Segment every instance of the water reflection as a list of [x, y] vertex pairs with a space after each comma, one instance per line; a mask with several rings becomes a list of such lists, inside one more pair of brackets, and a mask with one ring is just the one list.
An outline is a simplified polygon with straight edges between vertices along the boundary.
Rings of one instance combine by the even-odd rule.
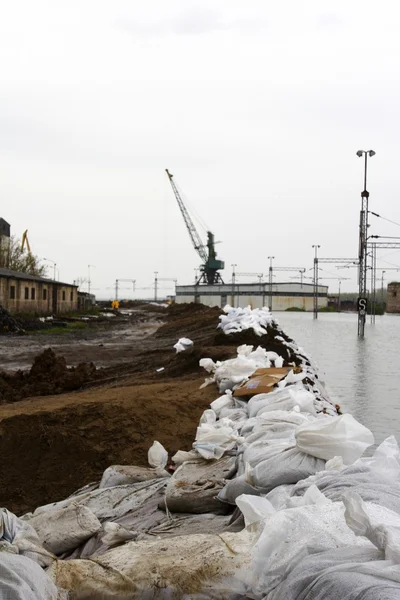
[[400, 330], [400, 317], [389, 315], [377, 317], [375, 325], [366, 324], [365, 339], [359, 339], [357, 335], [357, 317], [353, 314], [338, 314], [320, 313], [318, 320], [314, 320], [311, 313], [277, 313], [276, 317], [283, 327], [311, 357], [320, 370], [320, 376], [333, 400], [343, 406], [344, 411], [352, 413], [354, 417], [372, 430], [378, 444], [389, 435], [394, 434], [400, 442], [400, 370], [398, 365]]

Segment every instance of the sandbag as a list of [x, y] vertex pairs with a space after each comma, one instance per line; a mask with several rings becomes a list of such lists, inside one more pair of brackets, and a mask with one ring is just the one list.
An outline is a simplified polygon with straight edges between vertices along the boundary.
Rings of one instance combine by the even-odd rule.
[[132, 511], [136, 510], [140, 507], [159, 490], [167, 485], [167, 478], [161, 478], [139, 483], [117, 486], [110, 488], [98, 489], [71, 497], [65, 500], [52, 504], [45, 505], [36, 509], [33, 516], [60, 508], [64, 508], [73, 503], [88, 507], [96, 516], [102, 522], [116, 519]]
[[152, 468], [124, 465], [112, 465], [104, 471], [99, 487], [100, 489], [133, 483], [136, 483], [158, 478], [169, 477], [169, 473], [163, 468]]
[[4, 600], [67, 600], [68, 596], [56, 587], [54, 583], [47, 573], [35, 562], [27, 557], [3, 551], [0, 554], [0, 597]]
[[101, 523], [88, 507], [73, 503], [63, 509], [58, 509], [40, 514], [31, 518], [28, 523], [35, 529], [44, 547], [51, 552], [57, 555], [75, 548], [96, 533], [101, 529]]
[[252, 587], [253, 592], [262, 598], [266, 597], [283, 582], [296, 565], [308, 555], [313, 555], [315, 560], [316, 553], [339, 547], [356, 546], [371, 548], [371, 543], [364, 538], [356, 537], [347, 525], [344, 516], [344, 507], [342, 503], [331, 503], [306, 506], [279, 511], [264, 519], [262, 531], [252, 551], [252, 562], [251, 569], [253, 574]]
[[381, 552], [374, 548], [359, 548], [351, 547], [334, 549], [306, 557], [291, 571], [282, 583], [268, 596], [268, 600], [336, 600], [340, 599], [351, 600], [397, 600], [400, 596], [400, 573], [397, 565], [383, 559]]
[[236, 501], [237, 497], [243, 494], [259, 496], [261, 492], [246, 482], [245, 476], [244, 474], [227, 482], [223, 489], [219, 492], [217, 498], [221, 501], [232, 505], [236, 505]]
[[276, 444], [276, 445], [265, 446], [265, 459], [254, 466], [246, 465], [246, 481], [257, 488], [261, 488], [265, 493], [280, 485], [284, 484], [297, 483], [299, 480], [304, 479], [324, 469], [325, 461], [306, 454], [300, 451], [295, 447]]
[[36, 562], [42, 567], [47, 567], [55, 560], [55, 556], [44, 548], [34, 528], [26, 521], [19, 518], [8, 510], [4, 508], [0, 510], [0, 550], [2, 550], [22, 555]]
[[163, 510], [166, 507], [173, 512], [199, 513], [214, 512], [218, 513], [224, 511], [224, 507], [215, 497], [224, 486], [228, 475], [235, 463], [235, 459], [231, 457], [224, 457], [216, 461], [209, 461], [197, 462], [188, 461], [182, 464], [168, 481], [165, 492], [165, 500], [159, 505]]
[[245, 531], [238, 533], [222, 533], [218, 535], [191, 535], [151, 541], [131, 542], [96, 557], [96, 561], [86, 560], [59, 561], [51, 567], [50, 573], [57, 585], [71, 592], [76, 600], [84, 598], [117, 598], [169, 600], [182, 598], [220, 600], [235, 600], [247, 591], [248, 587], [243, 579], [248, 573], [246, 566], [249, 561], [250, 535]]
[[148, 460], [150, 467], [160, 469], [164, 469], [167, 464], [168, 460], [168, 454], [164, 447], [158, 441], [154, 441], [153, 444], [148, 451]]
[[366, 448], [374, 444], [374, 437], [371, 431], [357, 421], [349, 414], [336, 417], [327, 416], [308, 425], [300, 426], [296, 432], [296, 439], [297, 447], [304, 452], [319, 458], [326, 460], [332, 459], [336, 456], [341, 456], [345, 464], [350, 465], [362, 455]]

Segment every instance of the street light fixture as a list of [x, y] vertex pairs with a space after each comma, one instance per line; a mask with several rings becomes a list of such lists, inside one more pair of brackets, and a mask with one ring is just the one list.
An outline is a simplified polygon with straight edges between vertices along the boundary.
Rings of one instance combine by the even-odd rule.
[[42, 261], [43, 260], [53, 263], [54, 272], [53, 279], [55, 282], [56, 278], [56, 271], [57, 263], [51, 259], [50, 259], [43, 257]]
[[314, 283], [314, 318], [317, 319], [318, 317], [318, 249], [322, 246], [318, 245], [312, 245], [312, 249], [313, 247], [315, 251], [314, 262], [314, 275], [313, 279]]

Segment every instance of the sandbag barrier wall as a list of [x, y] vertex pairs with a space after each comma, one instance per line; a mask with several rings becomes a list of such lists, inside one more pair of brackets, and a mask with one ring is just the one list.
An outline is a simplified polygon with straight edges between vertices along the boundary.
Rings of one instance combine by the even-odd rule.
[[[388, 600], [400, 596], [400, 454], [395, 438], [388, 438], [369, 459], [360, 457], [373, 442], [372, 433], [348, 415], [338, 416], [322, 387], [308, 357], [294, 344], [286, 339], [304, 367], [301, 374], [289, 374], [272, 393], [253, 396], [249, 402], [234, 398], [230, 390], [258, 368], [279, 363], [280, 356], [265, 349], [240, 346], [237, 358], [220, 364], [203, 363], [222, 393], [201, 418], [192, 450], [178, 452], [173, 458], [178, 468], [171, 478], [165, 469], [168, 456], [157, 441], [149, 451], [149, 469], [115, 465], [106, 470], [99, 485], [88, 486], [64, 501], [42, 507], [21, 519], [3, 511], [3, 523], [9, 523], [2, 537], [9, 548], [47, 568], [46, 597], [55, 598], [51, 583], [72, 593], [74, 598], [168, 598], [213, 599], [266, 598], [270, 600], [318, 600], [344, 597], [348, 600]], [[225, 329], [239, 331], [250, 327], [263, 330], [272, 317], [266, 310], [226, 309]], [[23, 599], [40, 596], [20, 595]]]

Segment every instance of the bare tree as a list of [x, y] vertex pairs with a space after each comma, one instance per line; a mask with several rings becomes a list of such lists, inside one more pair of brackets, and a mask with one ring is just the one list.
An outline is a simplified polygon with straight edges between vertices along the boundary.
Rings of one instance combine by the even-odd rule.
[[8, 263], [7, 267], [12, 270], [32, 275], [46, 277], [46, 266], [40, 263], [40, 259], [35, 255], [28, 251], [22, 248], [20, 239], [15, 236], [11, 236], [9, 243]]

